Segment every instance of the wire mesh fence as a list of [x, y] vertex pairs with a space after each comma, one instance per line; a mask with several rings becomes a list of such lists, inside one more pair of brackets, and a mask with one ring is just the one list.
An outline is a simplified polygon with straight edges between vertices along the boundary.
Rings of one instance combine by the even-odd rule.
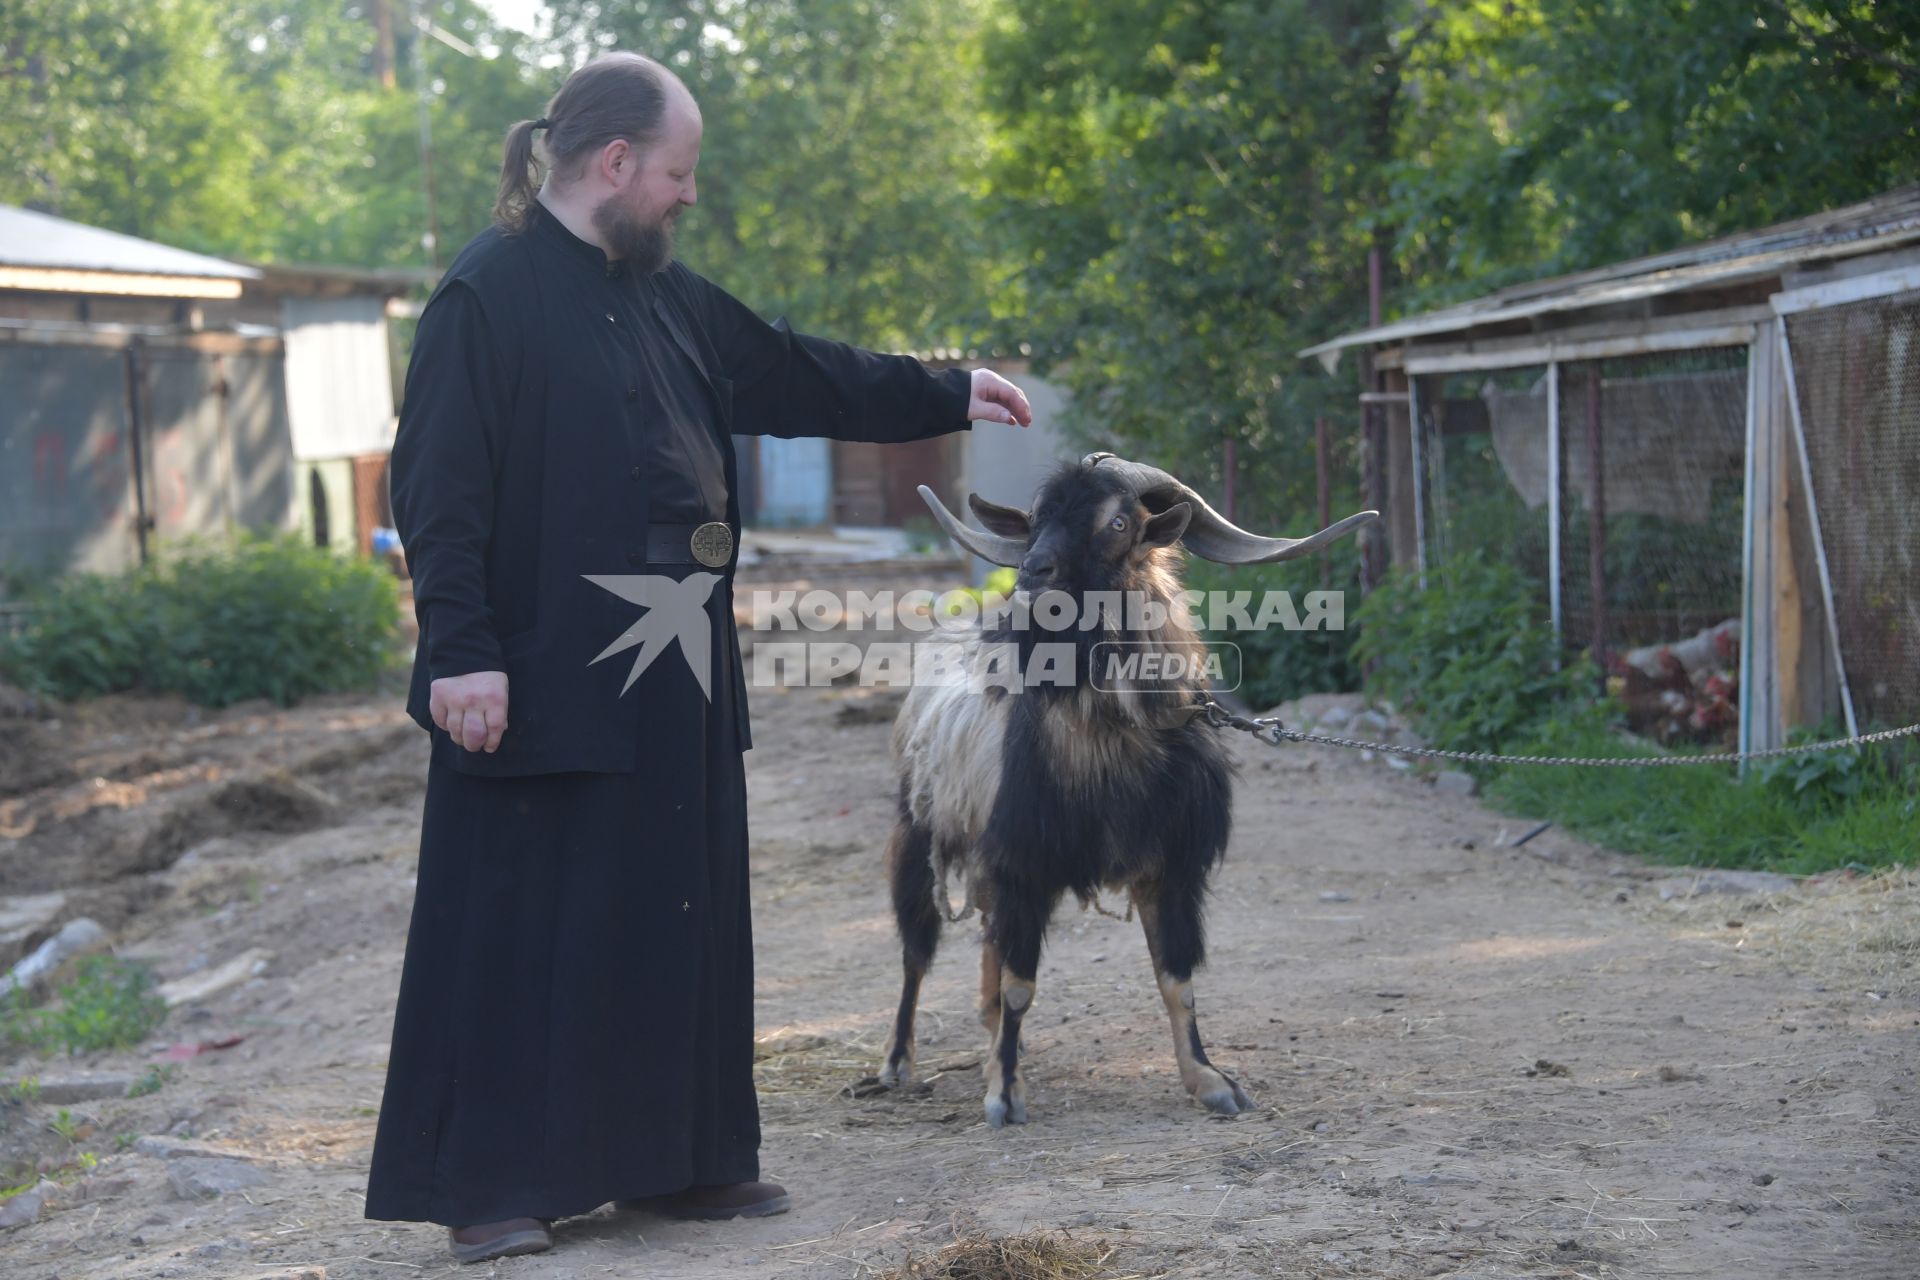
[[1587, 648], [1604, 666], [1634, 728], [1663, 741], [1731, 742], [1738, 732], [1747, 400], [1746, 347], [1696, 349], [1563, 365], [1559, 376], [1562, 471], [1560, 587], [1564, 636], [1570, 645]]
[[1503, 370], [1428, 376], [1420, 381], [1424, 523], [1428, 559], [1439, 564], [1466, 553], [1508, 564], [1541, 585], [1543, 601], [1551, 573], [1549, 549], [1549, 462], [1547, 444], [1547, 371], [1544, 365]]
[[[1695, 349], [1562, 364], [1553, 378], [1545, 366], [1428, 376], [1419, 383], [1425, 546], [1432, 563], [1466, 553], [1507, 563], [1539, 584], [1543, 607], [1555, 600], [1562, 637], [1571, 652], [1586, 650], [1604, 667], [1632, 727], [1661, 741], [1732, 743], [1738, 731], [1747, 386], [1745, 347]], [[1556, 508], [1559, 534], [1557, 563], [1553, 535]], [[1558, 410], [1549, 400], [1557, 377]]]
[[1787, 320], [1799, 415], [1833, 597], [1834, 618], [1849, 691], [1862, 729], [1920, 720], [1920, 425], [1920, 292], [1798, 313]]

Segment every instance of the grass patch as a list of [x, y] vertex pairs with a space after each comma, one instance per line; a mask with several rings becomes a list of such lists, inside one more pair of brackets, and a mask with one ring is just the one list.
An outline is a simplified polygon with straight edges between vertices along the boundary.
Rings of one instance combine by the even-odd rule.
[[130, 1086], [126, 1096], [131, 1099], [153, 1094], [158, 1092], [174, 1079], [178, 1068], [173, 1065], [154, 1064], [149, 1066], [144, 1074]]
[[107, 955], [96, 955], [80, 960], [73, 979], [58, 989], [54, 1002], [43, 1008], [26, 1007], [15, 992], [0, 1001], [0, 1044], [40, 1051], [73, 1054], [135, 1046], [162, 1023], [168, 1012], [164, 1001], [155, 993], [156, 980], [148, 966]]
[[[1633, 769], [1551, 766], [1465, 766], [1481, 778], [1490, 803], [1514, 815], [1551, 821], [1595, 842], [1659, 862], [1811, 874], [1850, 866], [1862, 870], [1914, 863], [1920, 848], [1920, 750], [1911, 739], [1864, 748], [1824, 750], [1753, 764], [1743, 777], [1730, 766], [1705, 764]], [[1504, 754], [1615, 758], [1672, 754], [1662, 747], [1618, 732], [1625, 708], [1615, 700], [1594, 700], [1595, 670], [1588, 660], [1563, 653], [1544, 615], [1539, 585], [1505, 566], [1465, 556], [1435, 567], [1425, 590], [1414, 575], [1398, 573], [1373, 592], [1355, 614], [1363, 629], [1353, 653], [1371, 666], [1369, 691], [1395, 700], [1434, 747]], [[1800, 742], [1843, 737], [1831, 723], [1801, 737]]]
[[[1846, 867], [1866, 869], [1913, 862], [1920, 843], [1920, 792], [1911, 769], [1901, 769], [1897, 751], [1868, 748], [1819, 752], [1751, 768], [1743, 780], [1730, 767], [1706, 765], [1642, 769], [1509, 767], [1497, 772], [1486, 788], [1487, 800], [1505, 812], [1548, 820], [1595, 842], [1664, 863], [1758, 869], [1805, 875]], [[1615, 758], [1666, 754], [1648, 744], [1590, 725], [1544, 732], [1518, 753]]]

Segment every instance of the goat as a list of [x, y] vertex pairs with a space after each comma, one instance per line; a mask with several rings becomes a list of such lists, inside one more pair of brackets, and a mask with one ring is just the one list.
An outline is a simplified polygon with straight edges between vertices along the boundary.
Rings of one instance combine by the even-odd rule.
[[[890, 1086], [911, 1081], [917, 996], [938, 944], [950, 872], [963, 873], [969, 903], [984, 916], [979, 1015], [990, 1036], [984, 1109], [991, 1126], [1027, 1121], [1020, 1057], [1020, 1024], [1032, 1005], [1045, 929], [1063, 893], [1089, 903], [1102, 887], [1126, 891], [1139, 915], [1172, 1033], [1182, 1083], [1210, 1111], [1233, 1116], [1254, 1106], [1243, 1087], [1208, 1061], [1196, 1024], [1192, 973], [1204, 960], [1203, 906], [1210, 878], [1229, 841], [1233, 764], [1215, 731], [1198, 717], [1205, 694], [1201, 641], [1179, 606], [1181, 546], [1212, 561], [1231, 564], [1271, 563], [1312, 553], [1378, 514], [1364, 511], [1302, 540], [1261, 538], [1238, 528], [1167, 472], [1098, 452], [1058, 470], [1041, 487], [1029, 513], [968, 497], [985, 532], [957, 521], [928, 488], [918, 490], [949, 537], [986, 561], [1019, 569], [1014, 599], [1038, 606], [1050, 599], [1092, 610], [1089, 626], [1051, 633], [1073, 660], [1058, 682], [1032, 680], [1047, 637], [1003, 619], [986, 621], [954, 639], [950, 662], [972, 678], [914, 684], [902, 705], [891, 739], [900, 806], [887, 857], [904, 967], [903, 989], [879, 1079]], [[1119, 642], [1176, 661], [1137, 664], [1135, 677], [1100, 683], [1092, 664], [1097, 646]], [[1010, 652], [1022, 676], [1015, 688], [983, 678]]]

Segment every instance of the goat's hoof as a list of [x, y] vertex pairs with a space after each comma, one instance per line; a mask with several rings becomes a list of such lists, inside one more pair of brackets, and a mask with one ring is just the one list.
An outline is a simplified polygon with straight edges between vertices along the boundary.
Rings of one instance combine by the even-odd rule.
[[985, 1101], [984, 1107], [985, 1117], [990, 1127], [998, 1129], [1009, 1123], [1024, 1125], [1027, 1121], [1027, 1110], [1024, 1100], [1014, 1099], [990, 1098]]
[[880, 1084], [890, 1089], [906, 1086], [912, 1082], [913, 1067], [911, 1061], [903, 1060], [897, 1063], [889, 1063], [879, 1072], [877, 1078]]
[[1197, 1096], [1197, 1100], [1211, 1112], [1228, 1116], [1252, 1112], [1255, 1106], [1249, 1095], [1238, 1085], [1230, 1080], [1223, 1080], [1222, 1085]]

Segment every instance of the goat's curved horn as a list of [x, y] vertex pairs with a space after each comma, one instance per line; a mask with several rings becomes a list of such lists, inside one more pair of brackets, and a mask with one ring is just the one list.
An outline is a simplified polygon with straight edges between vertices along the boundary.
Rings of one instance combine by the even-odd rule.
[[991, 563], [1005, 567], [1018, 567], [1027, 550], [1025, 542], [970, 527], [954, 517], [929, 487], [922, 485], [916, 489], [945, 533], [970, 552]]
[[1250, 533], [1231, 523], [1182, 481], [1160, 469], [1122, 459], [1110, 453], [1092, 453], [1083, 458], [1083, 466], [1099, 466], [1122, 477], [1137, 494], [1167, 493], [1193, 505], [1194, 514], [1181, 540], [1195, 555], [1222, 564], [1267, 564], [1311, 555], [1380, 516], [1372, 509], [1354, 514], [1302, 539], [1268, 538]]

